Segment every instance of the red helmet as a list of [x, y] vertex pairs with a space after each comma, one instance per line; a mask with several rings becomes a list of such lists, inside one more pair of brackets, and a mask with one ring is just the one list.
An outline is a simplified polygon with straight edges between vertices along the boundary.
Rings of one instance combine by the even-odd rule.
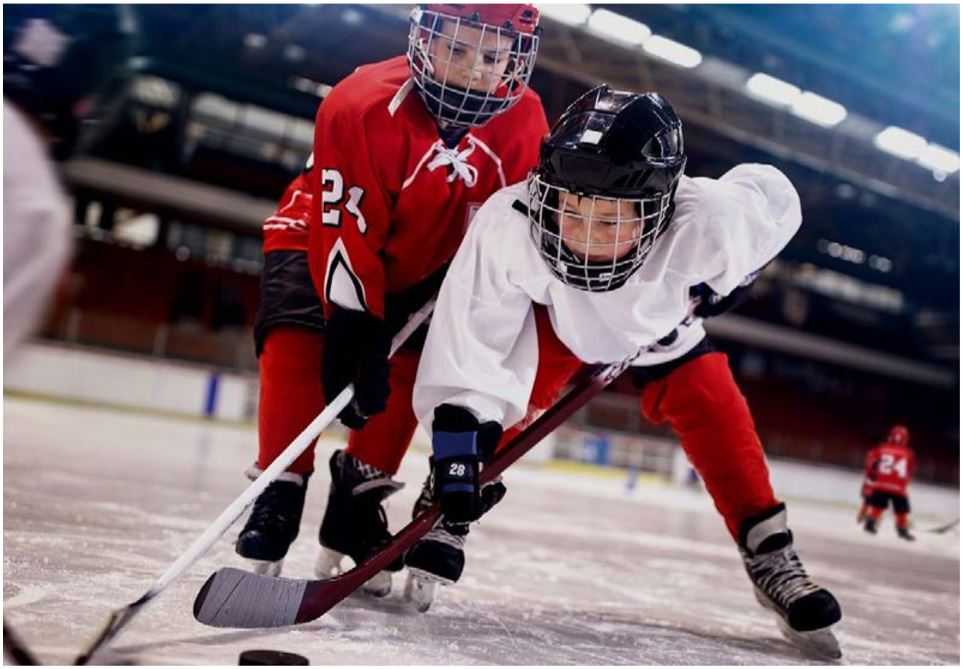
[[475, 25], [484, 25], [501, 28], [516, 33], [533, 34], [538, 26], [539, 12], [533, 4], [426, 4], [426, 10], [437, 13], [443, 16], [456, 17]]
[[[416, 7], [411, 13], [408, 59], [413, 81], [430, 113], [439, 121], [457, 126], [476, 127], [483, 125], [493, 117], [508, 110], [522, 98], [531, 76], [539, 41], [538, 10], [532, 4], [429, 4]], [[485, 54], [485, 64], [478, 58], [459, 59], [454, 46], [457, 42], [460, 53]], [[467, 82], [488, 80], [484, 88], [472, 88]]]
[[904, 445], [908, 445], [910, 436], [907, 428], [901, 425], [895, 425], [890, 430], [887, 438], [887, 442], [890, 443]]

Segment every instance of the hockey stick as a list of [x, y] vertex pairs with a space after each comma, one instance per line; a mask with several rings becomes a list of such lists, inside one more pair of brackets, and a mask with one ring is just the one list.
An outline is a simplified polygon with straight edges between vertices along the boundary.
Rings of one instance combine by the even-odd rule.
[[[245, 510], [295, 459], [304, 452], [320, 433], [328, 427], [354, 397], [354, 385], [348, 385], [291, 443], [254, 481], [241, 495], [224, 510], [212, 524], [139, 599], [128, 605], [112, 612], [101, 630], [75, 660], [75, 664], [82, 665], [89, 663], [93, 656], [107, 645], [144, 607], [193, 564], [221, 537]], [[393, 355], [429, 316], [434, 308], [433, 298], [411, 316], [392, 341], [389, 357]]]
[[960, 522], [960, 518], [958, 517], [952, 521], [942, 525], [932, 528], [927, 528], [925, 531], [933, 533], [943, 534], [949, 531], [957, 526]]
[[[399, 532], [391, 543], [356, 567], [331, 579], [319, 580], [300, 580], [260, 575], [230, 567], [222, 568], [211, 575], [198, 594], [194, 603], [194, 616], [201, 623], [217, 627], [246, 628], [266, 628], [287, 626], [317, 619], [402, 555], [432, 528], [441, 514], [440, 504], [435, 502]], [[480, 473], [480, 484], [490, 482], [594, 397], [625, 370], [646, 348], [621, 362], [597, 368], [527, 428], [508, 443]]]

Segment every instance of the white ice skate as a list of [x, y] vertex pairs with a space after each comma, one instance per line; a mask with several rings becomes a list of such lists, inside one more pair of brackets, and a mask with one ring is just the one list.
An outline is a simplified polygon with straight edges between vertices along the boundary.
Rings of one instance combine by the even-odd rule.
[[[329, 579], [339, 575], [347, 570], [342, 567], [342, 563], [348, 556], [328, 548], [322, 547], [315, 565], [315, 573], [318, 579]], [[387, 571], [381, 571], [366, 582], [361, 588], [361, 592], [367, 595], [380, 598], [390, 594], [391, 588], [391, 573]]]

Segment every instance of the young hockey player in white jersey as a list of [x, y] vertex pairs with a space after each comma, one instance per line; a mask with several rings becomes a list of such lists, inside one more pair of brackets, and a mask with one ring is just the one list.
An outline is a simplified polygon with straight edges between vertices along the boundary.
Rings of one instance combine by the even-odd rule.
[[507, 438], [502, 429], [525, 423], [534, 397], [557, 392], [583, 363], [613, 363], [646, 350], [632, 365], [644, 416], [653, 423], [669, 422], [704, 482], [738, 547], [759, 603], [775, 612], [784, 634], [798, 645], [834, 658], [841, 654], [831, 628], [842, 616], [834, 595], [810, 581], [795, 551], [784, 504], [777, 501], [770, 485], [766, 460], [749, 410], [721, 352], [713, 351], [700, 320], [730, 308], [757, 272], [789, 242], [801, 223], [800, 199], [788, 179], [771, 165], [739, 164], [719, 179], [686, 177], [681, 122], [661, 95], [624, 93], [600, 85], [572, 104], [543, 141], [539, 165], [526, 181], [496, 192], [480, 209], [444, 281], [418, 373], [413, 402], [418, 419], [432, 434], [434, 457], [432, 490], [443, 506], [445, 517], [409, 555], [431, 542], [448, 546], [448, 560], [410, 572], [409, 594], [433, 597], [429, 579], [456, 582], [465, 563], [462, 548], [468, 526], [505, 494], [501, 483], [478, 489], [479, 470]]

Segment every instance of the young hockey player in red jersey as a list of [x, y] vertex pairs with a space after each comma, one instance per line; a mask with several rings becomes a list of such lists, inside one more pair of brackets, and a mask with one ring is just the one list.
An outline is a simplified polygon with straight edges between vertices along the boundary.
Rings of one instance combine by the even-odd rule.
[[873, 534], [877, 532], [879, 519], [891, 502], [896, 516], [896, 526], [898, 535], [905, 540], [912, 541], [916, 538], [909, 532], [909, 520], [910, 506], [907, 491], [915, 465], [915, 455], [909, 444], [909, 431], [905, 426], [897, 425], [891, 428], [885, 442], [876, 446], [868, 453], [865, 463], [865, 475], [862, 493], [864, 500], [859, 516], [859, 521], [864, 523], [865, 531]]
[[[313, 153], [305, 172], [288, 187], [275, 214], [265, 221], [261, 304], [255, 329], [261, 385], [259, 407], [259, 456], [253, 474], [266, 467], [348, 382], [355, 383], [355, 399], [339, 418], [352, 430], [346, 450], [331, 457], [332, 486], [320, 534], [319, 576], [335, 573], [344, 554], [359, 562], [391, 539], [381, 502], [402, 485], [393, 479], [417, 424], [409, 403], [421, 344], [413, 342], [387, 362], [390, 335], [434, 293], [475, 211], [493, 192], [524, 177], [537, 161], [539, 143], [548, 128], [541, 101], [528, 85], [538, 46], [538, 11], [531, 5], [435, 4], [417, 8], [412, 14], [407, 55], [361, 67], [333, 88], [318, 109]], [[275, 575], [298, 532], [307, 481], [315, 466], [312, 447], [260, 496], [236, 544], [238, 554], [255, 562], [257, 570]], [[369, 592], [387, 594], [391, 575], [384, 573], [369, 583]]]
[[[478, 488], [478, 471], [497, 449], [503, 429], [517, 425], [532, 409], [531, 398], [557, 391], [582, 363], [613, 363], [645, 350], [633, 364], [644, 416], [654, 423], [669, 422], [703, 481], [738, 547], [759, 603], [775, 612], [788, 639], [832, 658], [841, 655], [831, 628], [842, 616], [835, 597], [808, 577], [795, 550], [785, 508], [771, 489], [766, 460], [748, 407], [722, 353], [712, 350], [701, 321], [732, 306], [757, 272], [789, 242], [801, 223], [800, 199], [788, 179], [772, 166], [741, 164], [717, 179], [686, 177], [681, 124], [669, 104], [658, 95], [623, 93], [601, 85], [571, 105], [543, 142], [539, 165], [528, 180], [498, 192], [480, 209], [444, 281], [418, 372], [413, 401], [420, 423], [432, 432], [434, 492], [445, 510], [440, 525], [465, 526], [502, 498], [501, 483]], [[454, 556], [449, 581], [457, 580], [464, 556]], [[693, 291], [700, 297], [693, 314]], [[430, 534], [412, 552], [433, 539]]]

